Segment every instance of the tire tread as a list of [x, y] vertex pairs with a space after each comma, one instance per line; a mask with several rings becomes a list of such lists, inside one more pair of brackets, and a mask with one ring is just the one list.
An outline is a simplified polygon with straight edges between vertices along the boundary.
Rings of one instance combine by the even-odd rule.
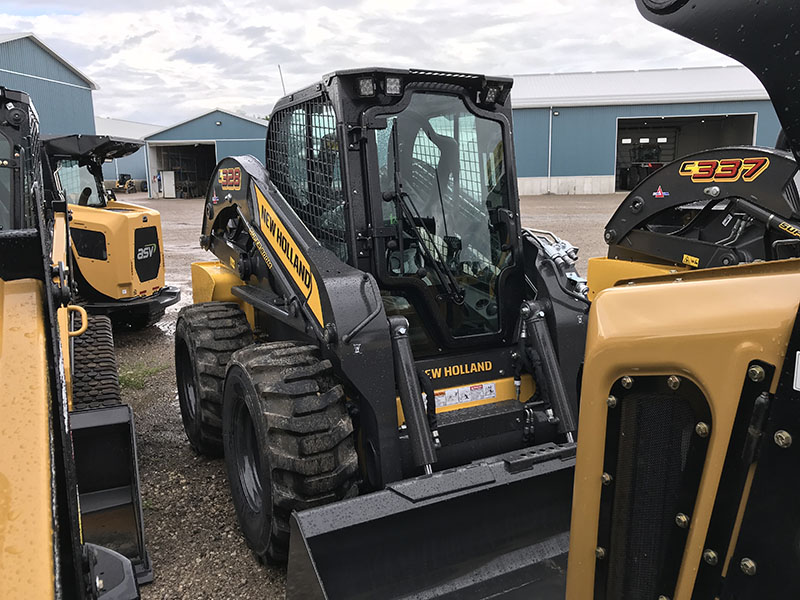
[[283, 563], [288, 559], [289, 521], [291, 512], [334, 502], [357, 494], [358, 457], [355, 450], [353, 427], [347, 408], [343, 387], [335, 383], [332, 362], [318, 359], [318, 347], [291, 342], [272, 342], [252, 345], [235, 353], [231, 360], [231, 365], [237, 364], [247, 372], [259, 396], [258, 401], [267, 424], [268, 446], [264, 450], [270, 470], [271, 495], [273, 500], [270, 536], [265, 548], [258, 549], [251, 546], [260, 559], [272, 563]]

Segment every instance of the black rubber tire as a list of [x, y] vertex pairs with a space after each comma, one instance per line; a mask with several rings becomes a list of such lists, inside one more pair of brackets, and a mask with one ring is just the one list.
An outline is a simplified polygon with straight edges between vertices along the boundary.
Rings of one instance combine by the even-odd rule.
[[73, 410], [104, 407], [121, 404], [118, 369], [115, 353], [111, 321], [107, 316], [89, 314], [87, 330], [81, 335], [73, 338], [72, 351], [72, 388]]
[[239, 524], [248, 545], [261, 561], [275, 564], [287, 562], [291, 512], [334, 502], [357, 494], [358, 460], [354, 446], [353, 425], [345, 403], [343, 388], [334, 381], [330, 360], [319, 360], [317, 347], [290, 342], [274, 342], [253, 345], [235, 353], [229, 363], [225, 383], [223, 413], [223, 435], [226, 468]]
[[237, 303], [230, 302], [207, 302], [184, 307], [179, 313], [175, 335], [175, 356], [176, 374], [179, 402], [184, 429], [191, 445], [199, 453], [206, 456], [217, 457], [222, 455], [222, 396], [226, 368], [232, 353], [252, 343], [253, 334], [245, 315]]

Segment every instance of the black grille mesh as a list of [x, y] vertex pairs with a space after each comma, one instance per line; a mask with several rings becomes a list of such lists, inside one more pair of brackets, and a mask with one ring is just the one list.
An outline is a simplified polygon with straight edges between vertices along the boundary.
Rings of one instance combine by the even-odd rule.
[[680, 490], [696, 419], [689, 401], [671, 395], [654, 393], [644, 394], [630, 393], [621, 404], [621, 418], [612, 520], [607, 599], [656, 599], [659, 594], [660, 573], [669, 536], [674, 531]]
[[340, 151], [336, 131], [336, 120], [331, 103], [325, 97], [318, 97], [282, 110], [272, 116], [267, 137], [266, 164], [272, 181], [306, 226], [322, 245], [335, 253], [341, 260], [347, 260], [347, 243], [340, 163]]

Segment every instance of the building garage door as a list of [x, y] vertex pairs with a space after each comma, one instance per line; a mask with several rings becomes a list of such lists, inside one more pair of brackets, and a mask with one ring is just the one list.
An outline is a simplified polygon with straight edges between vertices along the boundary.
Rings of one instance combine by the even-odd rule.
[[681, 117], [618, 118], [617, 133], [616, 188], [620, 192], [631, 190], [643, 179], [665, 164], [688, 154], [707, 149], [723, 146], [754, 144], [755, 114], [743, 115], [720, 115]]
[[[155, 162], [151, 167], [151, 171], [161, 173], [165, 182], [174, 180], [174, 196], [171, 196], [173, 189], [166, 190], [166, 182], [163, 189], [153, 189], [159, 196], [183, 198], [201, 197], [205, 195], [210, 178], [216, 165], [216, 156], [214, 143], [202, 143], [179, 145], [158, 145], [151, 143], [152, 148], [155, 152]], [[172, 172], [171, 176], [164, 176], [164, 172]]]

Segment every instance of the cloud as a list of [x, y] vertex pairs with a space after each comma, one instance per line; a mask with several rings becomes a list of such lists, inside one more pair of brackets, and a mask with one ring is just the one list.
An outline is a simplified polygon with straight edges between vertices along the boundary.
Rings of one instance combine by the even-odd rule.
[[265, 116], [282, 93], [278, 65], [282, 68], [287, 91], [303, 88], [333, 70], [364, 66], [412, 67], [498, 74], [729, 64], [731, 60], [650, 24], [639, 15], [632, 0], [508, 0], [498, 3], [457, 0], [393, 0], [390, 6], [380, 0], [294, 0], [286, 2], [255, 0], [177, 1], [137, 0], [136, 4], [101, 0], [72, 0], [67, 11], [51, 0], [27, 0], [24, 7], [0, 4], [0, 20], [7, 31], [32, 31], [102, 88], [93, 95], [97, 115], [164, 124], [180, 121], [218, 106], [256, 116]]
[[212, 47], [201, 45], [180, 49], [171, 55], [170, 59], [175, 60], [181, 60], [195, 64], [202, 64], [223, 65], [230, 64], [234, 59], [233, 57]]

